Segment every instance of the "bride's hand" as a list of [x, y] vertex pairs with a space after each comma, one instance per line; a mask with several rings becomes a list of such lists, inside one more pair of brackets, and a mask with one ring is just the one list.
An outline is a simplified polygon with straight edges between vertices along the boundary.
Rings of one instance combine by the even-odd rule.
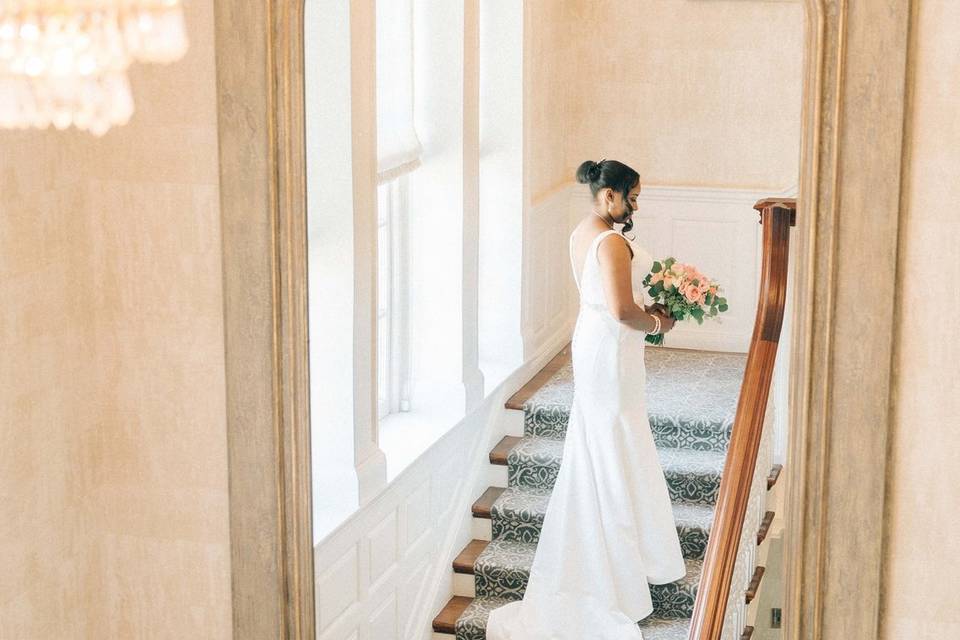
[[660, 303], [656, 303], [645, 306], [645, 310], [649, 313], [653, 314], [654, 312], [658, 312], [662, 315], [669, 316], [669, 313], [667, 308], [664, 304]]
[[659, 311], [654, 311], [654, 315], [660, 318], [661, 323], [660, 328], [660, 333], [664, 334], [670, 331], [674, 328], [675, 323], [675, 319], [670, 316], [663, 313]]

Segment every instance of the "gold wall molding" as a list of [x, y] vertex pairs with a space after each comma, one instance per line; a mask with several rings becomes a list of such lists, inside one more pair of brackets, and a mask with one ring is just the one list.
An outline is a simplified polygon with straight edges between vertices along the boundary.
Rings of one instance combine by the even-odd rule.
[[303, 4], [299, 2], [231, 2], [216, 2], [216, 50], [223, 265], [233, 619], [234, 639], [305, 639], [314, 637], [314, 617], [310, 470], [308, 348], [307, 344], [306, 229], [303, 75]]
[[[874, 640], [878, 638], [888, 433], [890, 429], [891, 379], [895, 313], [894, 308], [904, 142], [910, 0], [877, 3], [846, 0], [805, 0], [806, 25], [800, 178], [790, 404], [790, 439], [787, 464], [787, 518], [785, 530], [786, 593], [784, 638]], [[869, 291], [876, 302], [866, 314], [855, 289]]]

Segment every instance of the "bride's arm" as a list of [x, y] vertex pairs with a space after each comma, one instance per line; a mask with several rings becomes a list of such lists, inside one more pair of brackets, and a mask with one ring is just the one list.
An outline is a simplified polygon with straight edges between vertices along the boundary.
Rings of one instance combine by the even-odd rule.
[[[656, 323], [653, 315], [636, 303], [633, 297], [631, 278], [631, 263], [629, 249], [624, 238], [611, 235], [600, 240], [597, 250], [603, 288], [608, 310], [614, 318], [636, 330], [647, 333], [655, 329]], [[673, 324], [669, 319], [661, 317], [661, 332], [669, 331]], [[611, 236], [618, 239], [610, 240]]]

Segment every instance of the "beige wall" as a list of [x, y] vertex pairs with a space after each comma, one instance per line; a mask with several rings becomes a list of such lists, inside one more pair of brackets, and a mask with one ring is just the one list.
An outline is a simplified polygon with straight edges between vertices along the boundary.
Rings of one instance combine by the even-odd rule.
[[652, 184], [732, 187], [782, 190], [798, 182], [803, 28], [803, 8], [800, 2], [660, 0], [651, 3], [628, 0], [594, 0], [560, 4], [546, 0], [536, 0], [528, 20], [531, 81], [536, 89], [530, 99], [531, 193], [534, 200], [572, 180], [576, 168], [584, 159], [619, 158], [639, 170], [642, 180]]
[[587, 1], [526, 0], [524, 32], [526, 61], [524, 83], [529, 87], [525, 93], [525, 146], [524, 155], [528, 165], [525, 171], [528, 189], [535, 202], [554, 189], [573, 180], [577, 164], [570, 165], [580, 146], [578, 122], [582, 119], [586, 97], [582, 93], [578, 74], [582, 73], [584, 54], [591, 44], [583, 24], [590, 22], [592, 11]]
[[6, 302], [0, 308], [0, 549], [0, 638], [15, 640], [62, 638], [229, 638], [231, 625], [216, 121], [212, 0], [188, 2], [187, 22], [191, 47], [185, 59], [168, 67], [134, 65], [131, 76], [137, 111], [131, 123], [99, 139], [75, 132], [0, 132], [0, 298]]
[[957, 605], [960, 586], [960, 513], [957, 508], [956, 460], [960, 459], [960, 347], [956, 335], [960, 306], [956, 295], [960, 278], [960, 220], [956, 211], [960, 190], [956, 175], [960, 162], [960, 60], [957, 53], [960, 48], [960, 4], [952, 0], [922, 0], [913, 29], [916, 46], [911, 64], [914, 101], [907, 125], [913, 133], [907, 147], [911, 157], [905, 183], [907, 203], [903, 222], [897, 306], [901, 309], [895, 358], [895, 409], [888, 480], [887, 535], [884, 562], [883, 638], [935, 639], [960, 637], [960, 610]]

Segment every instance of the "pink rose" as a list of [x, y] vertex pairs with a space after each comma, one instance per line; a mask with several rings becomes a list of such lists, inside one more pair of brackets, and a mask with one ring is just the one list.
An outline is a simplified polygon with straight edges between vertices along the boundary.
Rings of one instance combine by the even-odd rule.
[[687, 300], [693, 303], [699, 303], [702, 298], [702, 294], [699, 289], [698, 286], [691, 283], [684, 288], [683, 293]]
[[663, 280], [663, 273], [661, 272], [656, 272], [652, 274], [651, 279], [651, 284], [656, 284], [662, 280]]

